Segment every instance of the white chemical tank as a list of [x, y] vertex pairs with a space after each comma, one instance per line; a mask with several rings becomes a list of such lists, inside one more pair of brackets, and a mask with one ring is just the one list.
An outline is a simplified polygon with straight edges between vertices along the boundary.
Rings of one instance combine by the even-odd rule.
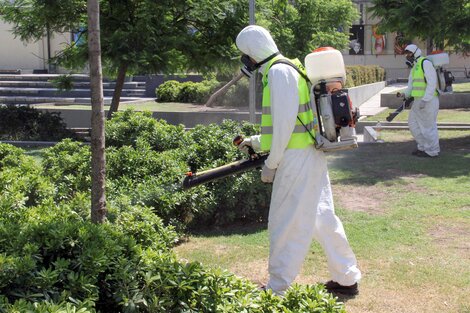
[[448, 53], [444, 52], [439, 52], [437, 53], [433, 53], [427, 56], [426, 58], [430, 60], [433, 63], [434, 67], [438, 67], [440, 66], [449, 64], [450, 62]]
[[308, 54], [305, 58], [305, 68], [308, 76], [313, 85], [317, 84], [320, 80], [328, 81], [340, 81], [344, 85], [346, 81], [346, 73], [343, 58], [341, 52], [331, 47], [321, 47]]

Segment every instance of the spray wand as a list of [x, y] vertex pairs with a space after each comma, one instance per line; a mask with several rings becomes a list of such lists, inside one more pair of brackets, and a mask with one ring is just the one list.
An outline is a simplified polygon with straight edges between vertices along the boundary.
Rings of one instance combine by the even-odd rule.
[[388, 115], [386, 119], [388, 123], [389, 122], [390, 122], [399, 114], [406, 108], [410, 107], [412, 102], [414, 101], [414, 97], [405, 98], [405, 94], [399, 92], [395, 95], [398, 97], [402, 97], [403, 98], [403, 102], [401, 106], [396, 110]]
[[[182, 184], [183, 189], [187, 189], [203, 184], [219, 179], [235, 174], [262, 167], [269, 154], [260, 154], [255, 152], [252, 147], [248, 146], [249, 158], [237, 161], [212, 169], [200, 172], [187, 172]], [[239, 146], [243, 140], [243, 137], [239, 135], [233, 139], [233, 143], [235, 146]]]

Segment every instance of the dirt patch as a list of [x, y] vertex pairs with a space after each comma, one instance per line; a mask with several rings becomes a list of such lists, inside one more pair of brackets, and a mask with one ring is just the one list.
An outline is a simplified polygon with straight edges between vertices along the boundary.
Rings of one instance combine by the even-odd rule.
[[403, 187], [406, 191], [407, 192], [428, 193], [428, 192], [427, 188], [418, 185], [416, 182], [419, 178], [426, 177], [426, 175], [422, 174], [411, 174], [413, 175], [409, 175], [400, 177], [400, 179], [402, 179], [404, 183]]
[[[248, 279], [258, 286], [265, 285], [268, 281], [269, 274], [268, 273], [268, 258], [260, 258], [260, 259], [248, 262], [238, 263], [233, 264], [229, 269], [229, 271], [240, 277], [243, 277]], [[246, 276], [248, 272], [250, 276]]]
[[463, 257], [468, 257], [470, 254], [470, 241], [467, 239], [470, 238], [470, 226], [463, 223], [458, 224], [454, 222], [450, 223], [433, 225], [429, 233], [432, 238], [434, 244], [439, 248], [450, 250], [455, 253], [457, 253]]
[[[405, 192], [428, 193], [427, 188], [417, 184], [418, 179], [427, 176], [423, 174], [411, 174], [395, 169], [385, 169], [382, 174], [385, 178], [387, 176], [394, 177], [393, 180], [386, 181], [382, 184], [371, 185], [337, 184], [333, 184], [332, 187], [336, 206], [352, 211], [365, 212], [372, 214], [382, 214], [386, 212], [388, 205], [396, 195], [397, 189]], [[397, 185], [397, 179], [401, 182]]]
[[391, 285], [383, 284], [385, 285], [367, 286], [360, 287], [360, 294], [355, 298], [344, 302], [348, 313], [354, 313], [378, 312], [397, 313], [421, 313], [426, 312], [430, 313], [453, 312], [459, 312], [459, 299], [456, 297], [449, 298], [444, 296], [438, 292], [438, 288], [433, 288], [429, 286], [413, 289], [405, 289], [398, 286], [395, 290]]
[[386, 210], [385, 204], [389, 196], [389, 194], [382, 187], [375, 186], [333, 185], [332, 187], [336, 205], [347, 210], [362, 212], [366, 212], [372, 214], [383, 214]]

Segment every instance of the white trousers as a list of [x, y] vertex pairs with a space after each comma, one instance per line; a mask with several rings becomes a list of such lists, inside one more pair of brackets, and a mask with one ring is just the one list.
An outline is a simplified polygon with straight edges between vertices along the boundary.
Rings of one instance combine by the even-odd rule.
[[342, 285], [352, 285], [360, 280], [361, 273], [357, 266], [356, 259], [347, 239], [342, 223], [335, 214], [330, 182], [328, 174], [326, 157], [323, 152], [317, 150], [312, 147], [307, 149], [290, 149], [286, 151], [283, 159], [277, 170], [273, 185], [268, 224], [270, 240], [269, 273], [269, 281], [267, 287], [277, 294], [283, 294], [297, 276], [314, 238], [321, 244], [327, 257], [328, 267], [332, 279]]
[[431, 156], [437, 156], [440, 152], [438, 131], [437, 126], [437, 117], [439, 109], [439, 100], [437, 97], [433, 97], [431, 101], [425, 102], [423, 109], [418, 105], [412, 105], [408, 121], [408, 125], [411, 133], [417, 143], [417, 149], [425, 152]]

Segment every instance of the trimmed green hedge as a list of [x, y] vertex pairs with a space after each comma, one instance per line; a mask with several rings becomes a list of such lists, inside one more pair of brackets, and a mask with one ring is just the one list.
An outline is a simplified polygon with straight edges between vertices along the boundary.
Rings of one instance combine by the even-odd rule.
[[[182, 102], [205, 103], [212, 93], [216, 91], [221, 86], [225, 84], [225, 82], [218, 83], [216, 80], [205, 80], [199, 83], [187, 82], [181, 83], [174, 80], [169, 80], [159, 86], [156, 90], [157, 97], [159, 102]], [[347, 78], [345, 88], [349, 88], [362, 85], [383, 81], [385, 80], [385, 71], [382, 67], [374, 65], [368, 65], [366, 66], [359, 65], [355, 66], [346, 66], [346, 74]], [[248, 106], [249, 81], [246, 79], [241, 79], [233, 86], [231, 86], [225, 94], [217, 99], [215, 105], [221, 106], [242, 107]], [[262, 87], [258, 80], [257, 93], [257, 103], [260, 103]]]
[[180, 82], [173, 80], [169, 80], [162, 84], [156, 89], [157, 101], [162, 102], [173, 102], [196, 103], [205, 103], [209, 96], [219, 87], [220, 83], [215, 80], [205, 80], [201, 82]]
[[356, 65], [354, 66], [346, 66], [346, 78], [347, 78], [345, 86], [347, 88], [349, 88], [372, 83], [383, 81], [385, 80], [385, 71], [382, 67], [375, 65]]

